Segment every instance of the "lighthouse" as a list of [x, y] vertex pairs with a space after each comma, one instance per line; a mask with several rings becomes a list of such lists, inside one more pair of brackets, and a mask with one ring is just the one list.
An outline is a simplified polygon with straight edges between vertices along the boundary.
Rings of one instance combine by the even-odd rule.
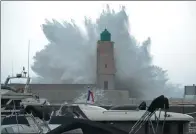
[[106, 28], [100, 35], [100, 40], [97, 41], [97, 87], [101, 89], [107, 90], [111, 90], [115, 89], [115, 75], [116, 71], [115, 67], [114, 52], [114, 42], [111, 41], [111, 34]]

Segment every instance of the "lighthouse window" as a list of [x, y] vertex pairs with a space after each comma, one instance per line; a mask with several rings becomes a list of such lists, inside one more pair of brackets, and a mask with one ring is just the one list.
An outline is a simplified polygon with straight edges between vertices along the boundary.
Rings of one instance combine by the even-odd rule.
[[108, 81], [104, 81], [104, 89], [108, 89]]
[[107, 68], [107, 64], [105, 64], [105, 68]]

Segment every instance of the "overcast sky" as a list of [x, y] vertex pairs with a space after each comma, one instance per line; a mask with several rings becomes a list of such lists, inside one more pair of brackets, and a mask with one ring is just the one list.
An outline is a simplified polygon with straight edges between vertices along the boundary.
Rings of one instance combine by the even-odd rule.
[[[38, 2], [39, 1], [29, 2], [22, 1], [20, 2], [9, 1], [1, 3], [1, 29], [2, 27], [1, 36], [1, 80], [4, 81], [8, 74], [12, 74], [12, 62], [13, 64], [13, 72], [16, 73], [21, 71], [22, 66], [27, 66], [27, 56], [28, 40], [31, 39], [30, 59], [30, 63], [33, 64], [33, 57], [37, 51], [42, 49], [47, 43], [47, 41], [41, 29], [40, 25], [44, 23], [44, 20], [53, 18], [59, 20], [67, 20], [74, 19], [78, 24], [82, 24], [85, 16], [91, 17], [94, 21], [102, 10], [105, 4], [110, 4], [112, 8], [118, 10], [120, 5], [125, 5], [128, 16], [129, 15], [131, 27], [131, 31], [138, 41], [142, 41], [151, 36], [152, 42], [151, 53], [153, 56], [153, 63], [160, 66], [168, 71], [168, 75], [172, 82], [182, 84], [184, 85], [196, 83], [196, 1], [189, 2], [183, 1], [168, 1], [166, 2], [162, 1], [152, 2], [148, 1], [144, 2], [140, 1], [140, 2], [129, 1], [123, 2], [88, 2], [80, 1], [82, 2], [60, 1], [56, 2], [52, 1]], [[31, 75], [35, 77], [35, 75], [31, 70]]]

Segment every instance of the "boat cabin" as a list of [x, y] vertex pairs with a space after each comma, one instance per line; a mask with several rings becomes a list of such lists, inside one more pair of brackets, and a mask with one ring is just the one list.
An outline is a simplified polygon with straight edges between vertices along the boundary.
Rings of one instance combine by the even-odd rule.
[[[93, 105], [87, 104], [74, 104], [70, 106], [65, 106], [64, 111], [66, 111], [65, 109], [70, 108], [72, 109], [72, 113], [79, 118], [83, 118], [102, 123], [112, 125], [124, 131], [125, 131], [129, 132], [134, 125], [142, 116], [146, 111], [144, 110], [107, 110], [101, 107]], [[148, 121], [144, 122], [144, 123], [136, 134], [152, 134], [154, 128], [154, 132], [156, 129], [156, 134], [184, 134], [188, 132], [189, 132], [189, 124], [192, 120], [193, 122], [193, 117], [185, 114], [171, 112], [167, 112], [166, 117], [165, 116], [165, 112], [163, 111], [156, 111], [155, 113]], [[64, 112], [64, 117], [66, 114], [66, 112]], [[159, 117], [159, 120], [156, 118]]]

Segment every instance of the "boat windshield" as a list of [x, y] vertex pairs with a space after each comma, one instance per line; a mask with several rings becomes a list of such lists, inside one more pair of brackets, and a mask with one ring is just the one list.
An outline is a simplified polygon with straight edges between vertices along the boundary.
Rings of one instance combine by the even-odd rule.
[[27, 82], [27, 78], [10, 78], [8, 83], [6, 84], [17, 84], [15, 83], [20, 84], [26, 84]]

